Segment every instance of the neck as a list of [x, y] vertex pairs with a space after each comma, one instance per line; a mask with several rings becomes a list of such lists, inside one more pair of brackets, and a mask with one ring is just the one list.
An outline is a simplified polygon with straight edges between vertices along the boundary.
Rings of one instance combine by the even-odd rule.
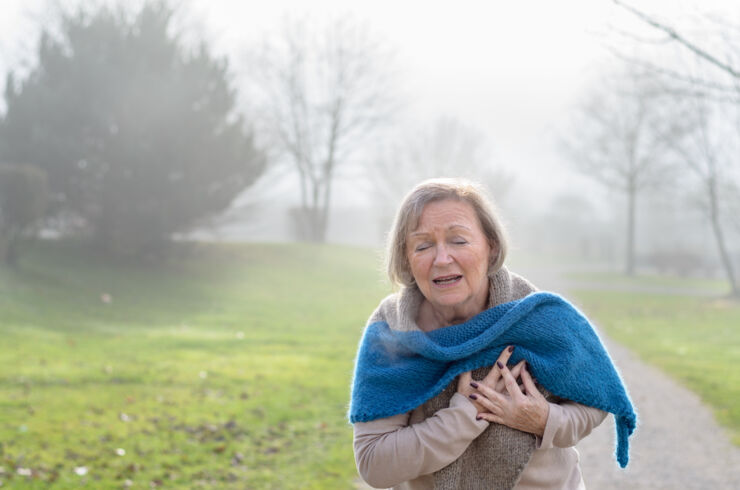
[[425, 299], [420, 307], [417, 324], [422, 330], [427, 331], [456, 324], [462, 323], [485, 310], [488, 304], [489, 294], [487, 286], [483, 291], [465, 303], [458, 305], [450, 306], [434, 305]]

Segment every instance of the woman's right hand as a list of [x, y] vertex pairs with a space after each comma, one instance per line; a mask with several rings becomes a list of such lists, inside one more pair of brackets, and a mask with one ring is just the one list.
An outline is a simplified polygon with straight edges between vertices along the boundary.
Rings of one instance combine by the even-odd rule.
[[[501, 371], [496, 365], [499, 361], [504, 365], [506, 365], [514, 349], [513, 345], [504, 349], [490, 371], [484, 379], [479, 381], [474, 381], [470, 371], [461, 374], [458, 379], [457, 392], [469, 398], [472, 403], [476, 406], [478, 413], [489, 411], [476, 401], [470, 396], [476, 392], [475, 383], [481, 383], [497, 391], [502, 392], [506, 389]], [[522, 360], [510, 370], [515, 379], [518, 378], [525, 361]]]

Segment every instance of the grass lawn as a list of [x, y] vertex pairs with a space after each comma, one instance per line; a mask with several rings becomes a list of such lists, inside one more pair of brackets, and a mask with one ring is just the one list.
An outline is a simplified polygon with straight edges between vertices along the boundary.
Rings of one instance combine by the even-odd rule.
[[351, 429], [345, 418], [354, 353], [366, 318], [390, 288], [381, 282], [374, 250], [300, 244], [273, 245], [202, 246], [176, 265], [152, 267], [109, 264], [74, 247], [37, 246], [25, 256], [19, 272], [0, 270], [0, 481], [4, 488], [64, 488], [330, 488], [351, 488], [355, 474], [351, 445]]
[[641, 274], [630, 277], [620, 273], [612, 272], [577, 272], [566, 275], [568, 279], [576, 281], [591, 282], [628, 287], [643, 287], [666, 288], [678, 290], [682, 289], [702, 291], [719, 296], [730, 293], [729, 282], [725, 279], [712, 279], [688, 277], [668, 276], [649, 274]]
[[595, 319], [611, 338], [627, 346], [650, 364], [656, 365], [695, 392], [707, 403], [713, 407], [717, 420], [727, 428], [734, 443], [740, 446], [740, 346], [740, 304], [721, 299], [716, 299], [633, 293], [586, 291], [576, 291], [575, 296], [589, 316]]
[[[289, 245], [201, 245], [184, 258], [156, 267], [110, 264], [76, 247], [39, 245], [28, 252], [19, 271], [0, 270], [0, 482], [4, 488], [286, 488], [352, 488], [355, 472], [346, 413], [354, 354], [365, 320], [390, 287], [381, 280], [376, 251], [339, 246]], [[740, 434], [740, 306], [691, 298], [583, 292], [577, 295], [586, 309], [615, 338], [675, 375], [716, 408], [719, 420]]]

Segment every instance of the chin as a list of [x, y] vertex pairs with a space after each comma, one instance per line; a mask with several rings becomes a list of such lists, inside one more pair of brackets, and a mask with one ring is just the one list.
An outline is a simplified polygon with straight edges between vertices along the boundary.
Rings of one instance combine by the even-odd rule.
[[432, 302], [440, 306], [445, 307], [461, 307], [468, 303], [471, 298], [469, 297], [462, 297], [458, 295], [449, 295], [451, 296], [446, 296], [434, 298]]

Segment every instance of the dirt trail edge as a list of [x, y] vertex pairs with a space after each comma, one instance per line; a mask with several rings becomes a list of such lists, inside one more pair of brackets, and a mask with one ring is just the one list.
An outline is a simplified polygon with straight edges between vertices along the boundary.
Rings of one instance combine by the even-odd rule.
[[[731, 443], [727, 434], [718, 426], [709, 407], [705, 406], [697, 396], [657, 369], [644, 363], [628, 349], [613, 341], [600, 331], [600, 335], [625, 382], [638, 415], [638, 429], [631, 438], [630, 463], [626, 469], [619, 468], [614, 457], [615, 445], [615, 424], [611, 415], [597, 429], [577, 446], [581, 456], [581, 466], [587, 488], [596, 490], [637, 489], [740, 489], [740, 449]], [[563, 270], [541, 268], [537, 270], [516, 270], [531, 280], [541, 289], [551, 290], [570, 297], [569, 291], [578, 286], [565, 280]], [[592, 318], [598, 328], [598, 318]], [[600, 289], [594, 284], [589, 289]], [[603, 294], [609, 294], [608, 287]]]
[[609, 416], [594, 432], [577, 446], [581, 456], [581, 465], [587, 488], [598, 489], [735, 489], [740, 488], [740, 449], [732, 445], [728, 437], [716, 423], [710, 409], [702, 404], [698, 396], [679, 385], [657, 369], [643, 363], [624, 347], [605, 338], [602, 334], [611, 355], [626, 383], [638, 414], [638, 429], [631, 439], [630, 463], [626, 469], [619, 469], [614, 457], [615, 433], [613, 417]]

